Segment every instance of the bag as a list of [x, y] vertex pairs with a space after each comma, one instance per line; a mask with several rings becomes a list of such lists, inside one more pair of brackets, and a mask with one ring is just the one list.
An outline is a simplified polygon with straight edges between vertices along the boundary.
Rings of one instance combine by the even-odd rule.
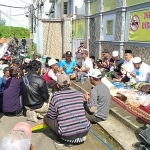
[[47, 86], [50, 88], [52, 88], [56, 87], [56, 83], [57, 84], [55, 80], [51, 80], [51, 81], [47, 83]]

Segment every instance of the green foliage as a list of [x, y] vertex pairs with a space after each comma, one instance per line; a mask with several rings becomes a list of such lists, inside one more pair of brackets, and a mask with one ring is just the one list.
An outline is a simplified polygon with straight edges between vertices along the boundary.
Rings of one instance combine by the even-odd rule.
[[[20, 39], [23, 37], [29, 38], [30, 37], [30, 33], [29, 29], [26, 29], [22, 27], [14, 27], [10, 26], [12, 27], [6, 26], [0, 26], [0, 39], [2, 37], [11, 38], [9, 37], [14, 37], [15, 34], [15, 38], [16, 36], [19, 40]], [[9, 35], [9, 31], [10, 29], [10, 33]]]
[[32, 44], [29, 46], [28, 53], [28, 57], [29, 55], [31, 59], [33, 54], [37, 54], [36, 44]]

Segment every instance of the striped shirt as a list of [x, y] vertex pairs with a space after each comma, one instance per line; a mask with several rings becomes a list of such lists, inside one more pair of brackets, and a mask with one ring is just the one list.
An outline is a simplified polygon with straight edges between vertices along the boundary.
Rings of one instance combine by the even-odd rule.
[[[86, 117], [85, 114], [85, 110], [83, 106], [84, 99], [82, 93], [78, 91], [74, 91], [69, 89], [61, 91], [58, 92], [55, 92], [51, 100], [47, 116], [53, 119], [57, 119], [58, 123], [58, 132], [61, 137], [69, 137], [87, 132], [87, 129], [84, 127], [90, 128], [90, 123]], [[79, 122], [81, 122], [85, 125], [83, 125]]]

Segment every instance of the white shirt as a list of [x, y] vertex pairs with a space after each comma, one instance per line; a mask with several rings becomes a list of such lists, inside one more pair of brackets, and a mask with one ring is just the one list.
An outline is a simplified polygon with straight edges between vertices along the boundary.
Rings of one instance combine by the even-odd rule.
[[48, 76], [52, 79], [56, 81], [57, 81], [57, 77], [55, 73], [54, 73], [52, 69], [50, 69], [49, 73], [48, 71]]
[[134, 82], [145, 81], [143, 82], [148, 82], [149, 74], [148, 74], [150, 71], [150, 66], [147, 64], [143, 62], [142, 61], [141, 67], [138, 69], [134, 68], [134, 71], [132, 71], [136, 74], [139, 74], [135, 76], [137, 77], [133, 79], [136, 81]]
[[126, 59], [122, 65], [125, 69], [126, 71], [130, 73], [134, 71], [133, 58], [131, 58], [130, 61], [126, 61]]
[[86, 60], [82, 60], [82, 65], [81, 69], [83, 69], [90, 68], [88, 72], [87, 72], [89, 76], [89, 72], [93, 69], [93, 64], [90, 58], [88, 57], [87, 56]]

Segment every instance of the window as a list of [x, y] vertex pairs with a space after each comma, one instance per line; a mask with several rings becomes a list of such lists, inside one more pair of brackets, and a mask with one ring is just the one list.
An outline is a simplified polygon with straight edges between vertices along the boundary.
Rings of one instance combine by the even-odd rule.
[[64, 2], [64, 14], [67, 14], [67, 10], [68, 4], [67, 2]]
[[109, 35], [113, 35], [113, 24], [114, 20], [107, 20], [106, 29], [106, 34]]

